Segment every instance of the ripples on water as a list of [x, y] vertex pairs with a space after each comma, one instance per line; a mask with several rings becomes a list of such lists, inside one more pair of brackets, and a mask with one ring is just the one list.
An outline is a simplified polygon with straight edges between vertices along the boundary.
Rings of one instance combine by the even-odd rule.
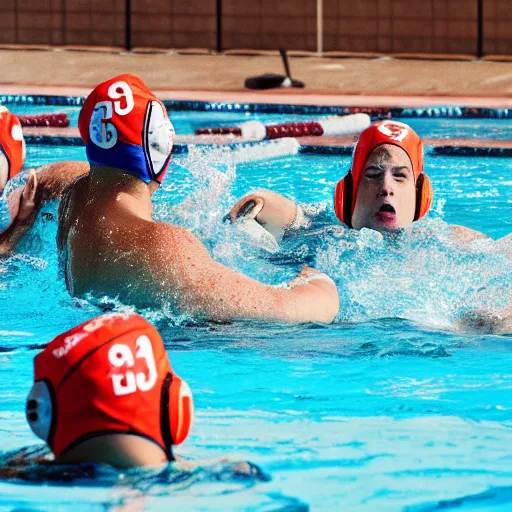
[[[512, 356], [509, 337], [456, 331], [458, 319], [471, 309], [500, 315], [511, 299], [512, 266], [499, 245], [489, 239], [462, 249], [449, 240], [447, 221], [467, 224], [495, 236], [506, 234], [512, 220], [506, 216], [511, 184], [507, 184], [508, 160], [426, 159], [437, 196], [431, 216], [398, 236], [385, 236], [369, 230], [349, 231], [338, 225], [322, 228], [313, 244], [310, 236], [300, 237], [288, 247], [290, 266], [278, 261], [272, 242], [221, 221], [231, 204], [250, 188], [269, 187], [313, 205], [322, 200], [329, 209], [332, 186], [346, 169], [348, 159], [291, 156], [262, 162], [243, 163], [248, 154], [224, 149], [205, 153], [195, 149], [186, 157], [175, 158], [167, 181], [155, 196], [155, 218], [187, 226], [204, 242], [216, 259], [270, 284], [284, 284], [300, 269], [300, 260], [314, 257], [316, 266], [336, 279], [343, 304], [335, 325], [284, 326], [242, 321], [231, 325], [198, 324], [165, 311], [141, 311], [160, 330], [175, 370], [188, 381], [195, 395], [198, 413], [192, 435], [179, 452], [196, 460], [226, 456], [255, 461], [273, 476], [272, 482], [262, 483], [255, 479], [233, 481], [224, 468], [208, 469], [176, 481], [142, 477], [143, 472], [119, 483], [120, 474], [100, 467], [100, 482], [113, 482], [112, 490], [84, 481], [56, 489], [31, 482], [23, 485], [0, 484], [0, 507], [49, 510], [75, 503], [87, 510], [132, 506], [136, 509], [165, 510], [187, 503], [187, 508], [214, 510], [305, 510], [308, 502], [314, 510], [438, 510], [448, 508], [507, 510], [512, 482], [511, 466]], [[30, 386], [32, 356], [55, 335], [101, 312], [102, 308], [129, 309], [111, 297], [100, 303], [70, 298], [58, 273], [55, 249], [56, 205], [47, 205], [18, 255], [0, 262], [2, 317], [0, 336], [0, 371], [7, 376], [0, 401], [0, 429], [8, 450], [34, 442], [23, 417], [24, 399]], [[484, 182], [476, 191], [467, 185], [466, 165]], [[62, 148], [54, 148], [45, 158], [63, 159]], [[285, 144], [271, 150], [293, 155], [294, 148]], [[500, 207], [486, 215], [481, 212], [485, 204]], [[139, 484], [147, 486], [148, 498], [141, 498]], [[483, 198], [468, 197], [481, 190]]]

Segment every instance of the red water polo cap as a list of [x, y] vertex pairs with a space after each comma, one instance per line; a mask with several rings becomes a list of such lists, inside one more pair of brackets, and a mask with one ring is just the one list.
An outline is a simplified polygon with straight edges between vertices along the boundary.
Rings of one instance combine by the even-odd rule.
[[133, 75], [125, 74], [106, 81], [96, 87], [87, 98], [81, 110], [78, 123], [81, 136], [85, 143], [87, 156], [91, 165], [99, 165], [115, 168], [137, 177], [148, 183], [153, 180], [161, 184], [169, 166], [174, 136], [174, 129], [168, 117], [165, 106], [154, 95], [139, 78]]
[[366, 162], [370, 154], [379, 146], [385, 144], [391, 144], [402, 148], [410, 159], [415, 179], [417, 192], [416, 214], [414, 220], [420, 218], [427, 213], [432, 201], [432, 190], [430, 181], [424, 172], [423, 147], [421, 139], [411, 127], [404, 123], [392, 120], [384, 120], [373, 124], [361, 133], [353, 154], [352, 165], [349, 174], [339, 181], [335, 189], [334, 206], [337, 217], [351, 227], [351, 219], [356, 203], [358, 188], [364, 173]]
[[172, 461], [172, 445], [180, 444], [188, 435], [193, 419], [193, 402], [189, 386], [172, 371], [161, 337], [156, 329], [139, 315], [108, 314], [84, 323], [56, 337], [34, 360], [35, 381], [26, 403], [27, 421], [36, 435], [46, 441], [57, 457], [85, 440], [103, 434], [120, 433], [142, 436], [158, 444]]
[[0, 151], [5, 155], [8, 165], [8, 179], [12, 178], [22, 169], [26, 154], [25, 143], [21, 125], [19, 119], [15, 115], [10, 113], [6, 107], [0, 105]]

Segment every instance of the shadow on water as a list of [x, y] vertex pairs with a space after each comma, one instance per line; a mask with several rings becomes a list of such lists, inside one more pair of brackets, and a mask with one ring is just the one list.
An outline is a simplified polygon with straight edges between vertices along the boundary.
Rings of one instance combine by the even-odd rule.
[[239, 322], [231, 324], [217, 324], [191, 325], [184, 327], [169, 326], [165, 321], [157, 324], [167, 349], [171, 351], [187, 351], [210, 350], [233, 352], [251, 350], [278, 357], [293, 358], [313, 358], [317, 357], [348, 358], [373, 358], [405, 356], [427, 358], [441, 358], [450, 357], [454, 350], [470, 347], [475, 349], [488, 347], [489, 344], [498, 345], [501, 350], [508, 350], [512, 348], [506, 341], [509, 336], [485, 335], [471, 335], [438, 329], [426, 329], [409, 320], [393, 318], [383, 318], [366, 322], [325, 325], [310, 324], [300, 326], [272, 325], [254, 322]]
[[[454, 350], [470, 347], [475, 350], [492, 348], [496, 350], [508, 352], [512, 349], [510, 342], [511, 335], [472, 335], [437, 329], [426, 329], [409, 320], [393, 318], [384, 318], [365, 322], [324, 325], [313, 324], [293, 326], [255, 322], [238, 322], [222, 324], [214, 323], [190, 323], [178, 326], [169, 323], [168, 319], [160, 319], [154, 323], [161, 335], [166, 349], [170, 351], [188, 352], [201, 351], [237, 352], [251, 350], [269, 355], [291, 359], [298, 358], [372, 358], [395, 357], [443, 358], [450, 357]], [[0, 345], [0, 355], [21, 351], [38, 351], [43, 349], [47, 343], [20, 337], [14, 337], [14, 341]], [[4, 333], [7, 340], [9, 333]]]
[[439, 501], [435, 503], [424, 504], [406, 507], [403, 512], [430, 512], [455, 510], [472, 511], [481, 511], [490, 509], [490, 508], [502, 510], [512, 510], [512, 487], [492, 487], [481, 493], [468, 495], [463, 497]]
[[[288, 512], [303, 512], [310, 510], [308, 506], [296, 498], [285, 496], [272, 490], [266, 494], [264, 488], [258, 485], [271, 482], [271, 476], [255, 465], [249, 462], [222, 459], [197, 462], [186, 460], [169, 464], [158, 468], [139, 468], [127, 470], [118, 470], [106, 465], [87, 463], [72, 465], [57, 465], [52, 462], [53, 457], [45, 446], [32, 446], [0, 454], [0, 480], [11, 484], [52, 486], [57, 489], [69, 488], [77, 490], [77, 485], [83, 490], [91, 488], [123, 491], [130, 502], [139, 497], [145, 501], [152, 498], [160, 500], [165, 499], [168, 506], [176, 505], [177, 501], [186, 497], [188, 510], [194, 510], [194, 500], [201, 510], [200, 502], [208, 497], [213, 510], [217, 509], [215, 499], [221, 499], [220, 508], [228, 495], [236, 495], [237, 510], [254, 510]], [[47, 510], [46, 508], [21, 506], [15, 510]], [[5, 502], [12, 506], [17, 502], [10, 495]], [[238, 509], [238, 493], [243, 493], [242, 506]], [[252, 491], [252, 503], [243, 504]], [[125, 509], [117, 508], [121, 503], [112, 503], [117, 511]], [[144, 506], [140, 508], [126, 508], [126, 510], [143, 510]], [[104, 510], [115, 510], [107, 506]]]

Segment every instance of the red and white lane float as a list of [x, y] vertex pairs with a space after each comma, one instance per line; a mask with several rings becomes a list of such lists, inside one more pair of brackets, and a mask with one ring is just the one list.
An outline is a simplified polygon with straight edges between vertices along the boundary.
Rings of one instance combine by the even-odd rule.
[[357, 135], [371, 125], [371, 117], [363, 112], [344, 116], [333, 116], [319, 119], [311, 122], [293, 123], [286, 123], [274, 125], [266, 125], [259, 121], [248, 121], [235, 126], [229, 127], [202, 128], [195, 131], [196, 135], [227, 135], [236, 136], [255, 141], [257, 140], [274, 139], [289, 137], [318, 136], [342, 136]]
[[26, 115], [22, 115], [16, 116], [19, 118], [20, 122], [23, 127], [68, 127], [70, 124], [67, 114], [63, 113], [56, 113], [54, 114]]

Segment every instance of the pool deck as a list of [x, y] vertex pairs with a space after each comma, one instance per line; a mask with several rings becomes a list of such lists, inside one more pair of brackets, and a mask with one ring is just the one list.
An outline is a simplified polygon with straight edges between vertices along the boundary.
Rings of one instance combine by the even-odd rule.
[[370, 106], [370, 102], [384, 106], [417, 106], [447, 103], [501, 108], [512, 107], [512, 62], [499, 62], [484, 60], [458, 60], [456, 55], [451, 60], [380, 57], [376, 58], [290, 57], [290, 65], [293, 77], [305, 82], [306, 89], [282, 89], [258, 92], [244, 90], [244, 78], [265, 73], [283, 73], [280, 57], [273, 55], [219, 55], [160, 53], [131, 53], [99, 50], [75, 51], [57, 48], [44, 50], [24, 49], [15, 50], [0, 49], [0, 94], [10, 92], [22, 94], [28, 91], [49, 94], [83, 95], [100, 82], [121, 73], [137, 74], [164, 99], [199, 99], [213, 101], [237, 101], [312, 104], [345, 104], [349, 101]]
[[[111, 49], [18, 48], [0, 50], [0, 94], [27, 95], [39, 94], [50, 95], [85, 96], [96, 84], [117, 74], [130, 73], [139, 75], [160, 99], [219, 102], [374, 107], [423, 107], [439, 105], [451, 105], [487, 108], [512, 108], [512, 61], [472, 60], [465, 56], [428, 59], [419, 56], [415, 58], [367, 57], [344, 56], [340, 57], [290, 56], [290, 64], [293, 77], [306, 83], [306, 89], [277, 89], [266, 91], [248, 91], [243, 88], [244, 78], [269, 72], [282, 73], [281, 59], [276, 55], [215, 55], [200, 53], [150, 52], [132, 53]], [[496, 147], [510, 149], [512, 143], [508, 141], [458, 140], [425, 140], [429, 146], [463, 145], [469, 147]], [[25, 128], [25, 133], [35, 135], [78, 137], [76, 129]], [[345, 146], [349, 141], [339, 138], [308, 138], [300, 143], [315, 145]], [[184, 136], [183, 142], [177, 137], [177, 143], [225, 143], [228, 139], [198, 139], [191, 136]], [[59, 107], [48, 107], [50, 113]]]

